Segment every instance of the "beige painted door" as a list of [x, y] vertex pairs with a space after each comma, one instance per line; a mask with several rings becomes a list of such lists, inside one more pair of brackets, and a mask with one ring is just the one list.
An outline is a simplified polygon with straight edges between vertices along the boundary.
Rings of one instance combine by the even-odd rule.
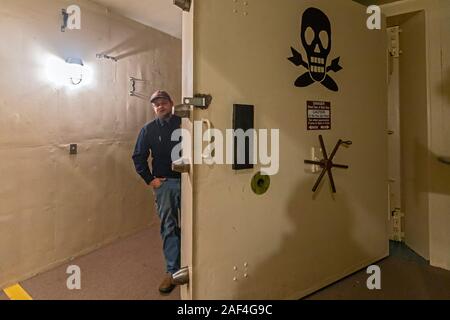
[[[279, 172], [272, 176], [269, 190], [263, 195], [254, 194], [251, 187], [251, 179], [262, 167], [258, 163], [253, 170], [234, 171], [231, 165], [194, 165], [190, 174], [183, 177], [183, 233], [183, 264], [190, 267], [191, 281], [182, 294], [184, 299], [289, 299], [300, 298], [375, 262], [388, 255], [387, 146], [387, 98], [385, 30], [368, 30], [366, 26], [366, 8], [349, 0], [317, 0], [311, 1], [283, 0], [283, 4], [272, 0], [195, 0], [191, 13], [185, 14], [184, 45], [193, 56], [185, 61], [185, 85], [192, 83], [192, 93], [212, 94], [213, 101], [208, 110], [196, 109], [188, 123], [192, 130], [192, 120], [208, 119], [220, 132], [233, 128], [233, 104], [246, 104], [255, 106], [255, 129], [279, 129]], [[340, 148], [334, 159], [336, 163], [348, 165], [349, 169], [333, 169], [337, 193], [333, 193], [327, 175], [314, 194], [312, 188], [318, 177], [304, 161], [312, 158], [312, 148], [320, 158], [319, 134], [324, 138], [329, 155], [339, 139], [352, 140], [353, 146]], [[331, 109], [331, 129], [307, 130], [307, 101], [325, 102]], [[306, 61], [308, 50], [319, 55], [305, 63], [297, 59], [287, 60], [293, 56], [292, 46]], [[335, 63], [325, 76], [317, 58], [325, 53], [327, 67]], [[315, 19], [301, 18], [309, 7], [317, 8], [308, 12]], [[304, 47], [301, 38], [303, 20], [306, 35]], [[324, 29], [330, 20], [331, 33]]]
[[[193, 212], [194, 169], [194, 166], [191, 165], [189, 173], [182, 174], [181, 220], [182, 234], [181, 263], [183, 268], [188, 266], [190, 282], [189, 284], [181, 288], [181, 295], [182, 299], [189, 300], [193, 299], [192, 294], [192, 285], [194, 282], [192, 270], [193, 262], [193, 221], [194, 217]], [[193, 33], [193, 27], [194, 9], [192, 5], [191, 12], [183, 12], [183, 18], [182, 26], [183, 30], [182, 39], [182, 93], [183, 97], [193, 97], [193, 56], [194, 52]], [[183, 119], [182, 128], [188, 131], [192, 138], [193, 132], [193, 112], [189, 118]], [[193, 163], [192, 158], [187, 157], [189, 162]], [[192, 147], [190, 152], [192, 155]]]
[[401, 103], [400, 114], [402, 133], [401, 149], [402, 161], [402, 183], [401, 187], [402, 197], [402, 208], [405, 214], [405, 242], [411, 249], [429, 261], [430, 256], [429, 239], [429, 172], [428, 165], [429, 157], [428, 142], [429, 138], [427, 100], [427, 88], [426, 47], [425, 24], [425, 12], [421, 11], [412, 16], [400, 25], [402, 29], [401, 38], [401, 48], [403, 52], [400, 62], [400, 99]]

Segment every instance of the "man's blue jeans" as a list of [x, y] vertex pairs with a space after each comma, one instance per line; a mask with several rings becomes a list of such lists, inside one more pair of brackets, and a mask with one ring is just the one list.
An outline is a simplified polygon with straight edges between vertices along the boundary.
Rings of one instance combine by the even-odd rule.
[[181, 198], [181, 183], [179, 179], [168, 179], [162, 183], [161, 187], [155, 190], [157, 210], [161, 223], [161, 227], [160, 231], [163, 242], [163, 247], [166, 263], [167, 272], [173, 274], [180, 270], [181, 231], [179, 217]]

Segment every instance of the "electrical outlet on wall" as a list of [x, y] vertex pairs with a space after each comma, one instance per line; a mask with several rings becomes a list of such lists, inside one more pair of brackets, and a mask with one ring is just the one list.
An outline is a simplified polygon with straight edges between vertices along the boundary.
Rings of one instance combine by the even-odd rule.
[[70, 147], [70, 155], [76, 155], [78, 153], [77, 150], [77, 144], [71, 144]]

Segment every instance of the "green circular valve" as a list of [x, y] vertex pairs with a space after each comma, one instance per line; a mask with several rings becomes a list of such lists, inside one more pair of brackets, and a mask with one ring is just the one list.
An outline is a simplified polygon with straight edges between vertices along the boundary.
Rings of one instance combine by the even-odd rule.
[[253, 178], [251, 184], [252, 189], [254, 193], [258, 195], [262, 195], [266, 193], [270, 187], [270, 176], [266, 175], [262, 175], [260, 171]]

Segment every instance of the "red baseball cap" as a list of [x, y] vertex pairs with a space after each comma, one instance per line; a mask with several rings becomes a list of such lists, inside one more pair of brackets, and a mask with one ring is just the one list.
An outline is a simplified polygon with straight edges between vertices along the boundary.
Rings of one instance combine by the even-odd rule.
[[159, 90], [152, 94], [150, 101], [152, 104], [155, 100], [160, 99], [166, 99], [170, 101], [172, 101], [171, 97], [170, 96], [166, 91]]

